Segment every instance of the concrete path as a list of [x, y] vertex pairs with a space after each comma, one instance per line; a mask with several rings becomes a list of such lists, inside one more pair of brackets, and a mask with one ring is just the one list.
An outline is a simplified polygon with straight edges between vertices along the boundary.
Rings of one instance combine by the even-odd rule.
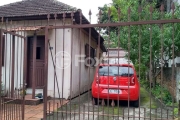
[[[48, 120], [149, 120], [151, 116], [151, 120], [156, 120], [158, 118], [163, 118], [160, 120], [168, 120], [166, 119], [172, 120], [172, 112], [162, 108], [162, 109], [156, 106], [153, 100], [151, 101], [152, 105], [150, 110], [149, 105], [149, 100], [146, 100], [142, 98], [140, 108], [135, 108], [130, 105], [128, 108], [128, 102], [120, 101], [119, 103], [119, 107], [117, 102], [116, 100], [115, 105], [113, 108], [111, 105], [107, 106], [109, 105], [102, 106], [101, 104], [97, 106], [98, 105], [94, 106], [93, 107], [91, 98], [91, 94], [90, 92], [83, 95], [79, 98], [77, 98], [71, 101], [60, 109], [59, 110], [58, 112], [54, 112], [53, 114], [48, 117]], [[129, 119], [128, 118], [129, 115]]]

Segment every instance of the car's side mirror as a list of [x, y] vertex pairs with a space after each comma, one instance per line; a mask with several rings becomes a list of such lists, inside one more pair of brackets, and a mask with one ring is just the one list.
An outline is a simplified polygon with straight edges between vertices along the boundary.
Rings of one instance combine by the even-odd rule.
[[136, 76], [139, 78], [139, 75]]

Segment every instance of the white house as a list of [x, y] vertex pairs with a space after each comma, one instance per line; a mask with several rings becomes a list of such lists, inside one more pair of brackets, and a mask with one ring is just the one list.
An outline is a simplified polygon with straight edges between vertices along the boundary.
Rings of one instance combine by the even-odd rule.
[[107, 52], [103, 52], [103, 56], [101, 57], [103, 57], [103, 61], [108, 64], [117, 64], [118, 62], [121, 63], [127, 63], [128, 60], [127, 57], [128, 52], [126, 51], [122, 48], [109, 48], [108, 47]]
[[[94, 58], [102, 54], [106, 49], [103, 44], [104, 40], [101, 36], [100, 39], [100, 49], [98, 50], [98, 41], [99, 35], [97, 31], [93, 28], [86, 28], [70, 27], [60, 28], [64, 25], [79, 25], [82, 17], [82, 24], [90, 24], [86, 18], [82, 14], [81, 18], [80, 10], [55, 0], [22, 0], [24, 1], [17, 2], [2, 6], [0, 6], [0, 15], [2, 19], [1, 29], [3, 37], [2, 46], [2, 53], [0, 58], [2, 58], [2, 68], [0, 63], [2, 75], [1, 80], [4, 85], [5, 91], [9, 93], [8, 96], [14, 97], [14, 92], [21, 87], [24, 81], [26, 84], [27, 94], [32, 94], [34, 99], [36, 93], [43, 93], [44, 89], [46, 92], [46, 79], [47, 81], [47, 92], [48, 96], [59, 98], [59, 96], [68, 99], [76, 96], [83, 92], [87, 91], [91, 87], [91, 83], [93, 79], [94, 75], [95, 67], [89, 67], [85, 65], [85, 58], [88, 57]], [[90, 49], [90, 55], [88, 54]], [[100, 54], [96, 54], [99, 51]], [[63, 66], [66, 69], [62, 69]]]

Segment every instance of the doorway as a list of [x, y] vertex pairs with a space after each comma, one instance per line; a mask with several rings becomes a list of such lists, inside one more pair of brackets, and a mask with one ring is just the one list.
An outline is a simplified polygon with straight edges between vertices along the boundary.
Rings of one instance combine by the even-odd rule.
[[[28, 37], [28, 50], [27, 57], [28, 55], [27, 60], [27, 86], [28, 88], [32, 88], [33, 84], [33, 81], [35, 81], [35, 88], [42, 88], [44, 85], [44, 67], [45, 51], [45, 36], [37, 36], [36, 48], [35, 53], [36, 53], [35, 58], [35, 66], [33, 64], [33, 45], [34, 37], [32, 36], [33, 37]], [[33, 80], [33, 67], [35, 67], [35, 76], [35, 80]]]

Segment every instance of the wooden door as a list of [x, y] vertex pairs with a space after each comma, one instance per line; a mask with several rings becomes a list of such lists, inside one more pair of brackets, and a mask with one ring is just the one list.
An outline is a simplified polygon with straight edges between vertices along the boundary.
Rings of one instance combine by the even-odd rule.
[[43, 36], [37, 36], [36, 48], [36, 52], [35, 67], [35, 80], [34, 80], [33, 79], [33, 42], [34, 38], [33, 37], [29, 37], [28, 42], [28, 57], [29, 55], [28, 60], [28, 73], [27, 86], [28, 88], [32, 88], [33, 82], [33, 81], [35, 81], [35, 87], [38, 88], [42, 88], [44, 85], [44, 64], [45, 52], [44, 54], [45, 50], [45, 37]]

